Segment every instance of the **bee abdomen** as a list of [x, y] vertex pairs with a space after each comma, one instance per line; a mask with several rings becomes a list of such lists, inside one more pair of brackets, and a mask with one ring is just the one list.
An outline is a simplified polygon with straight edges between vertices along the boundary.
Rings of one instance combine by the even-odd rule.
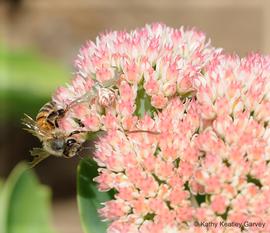
[[51, 114], [55, 112], [54, 108], [54, 104], [52, 102], [48, 102], [43, 106], [42, 107], [36, 117], [36, 123], [39, 128], [46, 132], [47, 132], [55, 128], [54, 122], [47, 118], [51, 115]]
[[39, 116], [36, 121], [37, 126], [44, 131], [47, 132], [55, 128], [53, 124], [51, 122], [47, 121], [47, 117], [45, 116]]
[[46, 120], [46, 118], [50, 115], [54, 108], [51, 102], [46, 103], [43, 107], [42, 105], [42, 107], [39, 111], [36, 117], [36, 121]]

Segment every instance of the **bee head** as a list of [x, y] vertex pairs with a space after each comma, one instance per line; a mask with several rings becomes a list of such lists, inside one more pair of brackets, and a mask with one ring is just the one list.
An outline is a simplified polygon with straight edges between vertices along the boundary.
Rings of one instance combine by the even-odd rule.
[[72, 137], [68, 138], [67, 139], [65, 143], [63, 154], [64, 157], [69, 158], [73, 157], [74, 156], [78, 153], [81, 148], [81, 143], [80, 143], [74, 138], [70, 138]]
[[54, 138], [50, 139], [46, 141], [44, 141], [43, 146], [44, 144], [44, 149], [51, 154], [55, 156], [62, 156], [64, 150], [65, 144], [65, 139], [63, 138]]
[[50, 154], [55, 156], [60, 157], [70, 158], [74, 156], [80, 151], [83, 141], [80, 132], [75, 131], [73, 132], [68, 136], [64, 134], [63, 133], [63, 132], [59, 130], [60, 131], [55, 131], [52, 136], [48, 139], [43, 141], [43, 146], [44, 150], [48, 152]]

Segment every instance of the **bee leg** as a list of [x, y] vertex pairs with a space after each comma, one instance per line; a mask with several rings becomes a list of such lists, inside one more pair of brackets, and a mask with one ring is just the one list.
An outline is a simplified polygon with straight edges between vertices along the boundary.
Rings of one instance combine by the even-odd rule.
[[108, 88], [113, 86], [116, 85], [116, 84], [121, 77], [122, 74], [124, 74], [122, 70], [119, 70], [116, 66], [112, 66], [113, 69], [114, 67], [114, 76], [113, 78], [103, 82], [102, 85], [103, 87]]
[[78, 118], [73, 118], [73, 119], [81, 128], [85, 127], [85, 126], [82, 121]]
[[33, 159], [29, 164], [31, 168], [35, 167], [36, 165], [51, 155], [45, 151], [41, 148], [33, 148], [33, 150], [31, 150], [31, 154], [34, 158]]
[[86, 133], [89, 131], [80, 130], [76, 130], [72, 132], [69, 134], [69, 137], [73, 135], [82, 133]]

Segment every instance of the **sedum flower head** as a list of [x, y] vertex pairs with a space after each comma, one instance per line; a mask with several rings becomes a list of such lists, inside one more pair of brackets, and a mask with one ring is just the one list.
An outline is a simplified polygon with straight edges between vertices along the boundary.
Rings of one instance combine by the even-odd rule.
[[[241, 59], [236, 55], [228, 55], [212, 47], [203, 33], [196, 30], [173, 29], [161, 24], [152, 24], [130, 32], [110, 32], [98, 37], [96, 43], [88, 42], [81, 49], [76, 62], [77, 73], [70, 85], [58, 89], [53, 97], [58, 106], [69, 109], [59, 125], [64, 131], [83, 130], [91, 132], [101, 130], [107, 131], [106, 135], [98, 141], [94, 157], [99, 167], [99, 176], [95, 178], [101, 191], [116, 190], [114, 199], [105, 203], [99, 211], [102, 218], [111, 222], [108, 233], [128, 233], [233, 232], [270, 232], [270, 226], [270, 107], [270, 57], [253, 54]], [[260, 221], [267, 224], [264, 228], [248, 227], [229, 228], [225, 227], [196, 227], [195, 222], [220, 222], [223, 221], [233, 222]]]

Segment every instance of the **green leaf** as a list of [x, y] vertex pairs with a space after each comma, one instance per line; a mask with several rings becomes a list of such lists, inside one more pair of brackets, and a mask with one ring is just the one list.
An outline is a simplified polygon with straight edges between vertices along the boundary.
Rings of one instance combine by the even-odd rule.
[[82, 159], [79, 164], [77, 172], [77, 199], [78, 205], [82, 226], [84, 233], [105, 233], [109, 223], [102, 221], [98, 214], [97, 210], [102, 207], [101, 203], [105, 202], [112, 199], [111, 195], [107, 192], [99, 192], [93, 180], [93, 178], [98, 175], [96, 163], [90, 159]]
[[150, 96], [146, 94], [145, 90], [143, 87], [143, 83], [138, 86], [136, 101], [136, 106], [135, 115], [140, 116], [138, 117], [142, 117], [146, 114], [150, 114], [148, 115], [153, 116], [154, 111], [155, 113], [155, 109], [151, 104], [151, 98]]
[[50, 213], [49, 205], [50, 191], [45, 187], [40, 185], [36, 177], [26, 164], [22, 163], [17, 165], [4, 185], [0, 197], [0, 232], [7, 233], [55, 233], [51, 226], [49, 217]]

